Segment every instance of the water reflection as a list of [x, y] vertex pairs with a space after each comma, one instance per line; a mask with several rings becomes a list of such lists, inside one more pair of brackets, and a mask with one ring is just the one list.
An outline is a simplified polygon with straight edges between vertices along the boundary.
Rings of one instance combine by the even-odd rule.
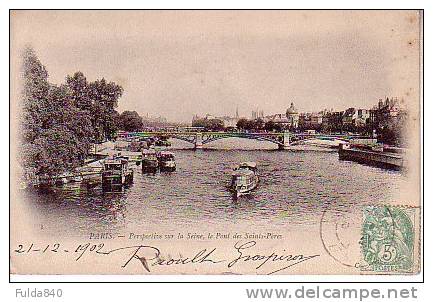
[[61, 233], [70, 228], [74, 231], [81, 232], [87, 232], [93, 229], [104, 229], [111, 228], [115, 225], [125, 225], [125, 213], [127, 196], [127, 192], [119, 194], [111, 194], [103, 193], [100, 186], [93, 188], [89, 188], [78, 183], [70, 183], [59, 187], [55, 187], [50, 190], [38, 191], [30, 191], [26, 192], [27, 200], [38, 209], [42, 211], [41, 224], [55, 232]]

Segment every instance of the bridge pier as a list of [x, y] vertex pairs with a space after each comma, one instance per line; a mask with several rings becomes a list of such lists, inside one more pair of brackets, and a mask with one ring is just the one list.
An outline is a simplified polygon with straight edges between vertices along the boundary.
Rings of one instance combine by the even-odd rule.
[[202, 149], [203, 147], [203, 138], [202, 133], [198, 132], [199, 133], [196, 133], [195, 143], [194, 146], [195, 144], [195, 149]]
[[279, 150], [286, 150], [290, 148], [290, 133], [289, 131], [285, 131], [283, 135], [283, 144], [280, 144], [279, 146]]

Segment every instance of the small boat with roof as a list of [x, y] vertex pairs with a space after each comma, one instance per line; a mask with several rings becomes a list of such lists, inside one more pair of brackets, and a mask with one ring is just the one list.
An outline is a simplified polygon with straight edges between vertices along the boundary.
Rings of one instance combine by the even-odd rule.
[[174, 153], [167, 151], [159, 151], [158, 153], [157, 151], [158, 166], [159, 164], [160, 171], [166, 171], [171, 172], [176, 170], [176, 166], [175, 157]]
[[248, 194], [257, 187], [259, 180], [257, 173], [257, 164], [254, 162], [244, 162], [235, 167], [234, 169], [231, 182], [230, 189], [233, 193], [236, 198], [243, 195]]
[[156, 173], [156, 172], [158, 168], [158, 162], [157, 153], [155, 150], [151, 149], [143, 149], [142, 154], [142, 172], [145, 173]]

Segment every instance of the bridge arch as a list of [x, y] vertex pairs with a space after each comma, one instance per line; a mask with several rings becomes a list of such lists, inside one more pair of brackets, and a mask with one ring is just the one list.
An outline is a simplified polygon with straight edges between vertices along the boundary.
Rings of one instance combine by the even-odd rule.
[[224, 135], [212, 136], [208, 138], [204, 135], [203, 140], [203, 145], [216, 141], [231, 138], [236, 138], [252, 140], [268, 142], [275, 144], [279, 147], [284, 145], [283, 144], [282, 138], [281, 136], [281, 141], [276, 138], [272, 138], [263, 136], [245, 135]]
[[174, 136], [169, 136], [169, 139], [174, 139], [182, 141], [189, 143], [193, 145], [195, 145], [195, 141], [183, 136], [179, 136], [173, 135]]

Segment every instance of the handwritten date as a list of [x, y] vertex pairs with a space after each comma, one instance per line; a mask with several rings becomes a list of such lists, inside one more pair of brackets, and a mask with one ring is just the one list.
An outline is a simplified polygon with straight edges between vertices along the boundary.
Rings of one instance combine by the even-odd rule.
[[104, 243], [95, 244], [87, 243], [80, 244], [71, 250], [64, 247], [59, 243], [49, 244], [42, 246], [36, 246], [33, 242], [27, 246], [19, 245], [14, 251], [18, 254], [43, 253], [63, 253], [74, 254], [74, 261], [80, 261], [85, 254], [106, 255], [119, 254], [120, 257], [124, 259], [120, 267], [125, 268], [133, 262], [143, 267], [145, 271], [150, 272], [153, 267], [164, 267], [182, 265], [190, 265], [209, 264], [214, 265], [221, 264], [225, 265], [228, 269], [241, 265], [252, 265], [255, 270], [262, 270], [266, 267], [269, 267], [267, 272], [261, 273], [272, 274], [283, 271], [319, 256], [318, 254], [309, 255], [288, 253], [284, 250], [279, 253], [275, 251], [264, 253], [257, 251], [255, 240], [243, 242], [237, 242], [233, 247], [233, 255], [231, 256], [224, 253], [225, 258], [218, 257], [217, 247], [205, 248], [193, 253], [188, 256], [180, 255], [177, 257], [164, 257], [162, 253], [158, 247], [147, 245], [140, 245], [126, 246], [113, 249], [108, 249]]

